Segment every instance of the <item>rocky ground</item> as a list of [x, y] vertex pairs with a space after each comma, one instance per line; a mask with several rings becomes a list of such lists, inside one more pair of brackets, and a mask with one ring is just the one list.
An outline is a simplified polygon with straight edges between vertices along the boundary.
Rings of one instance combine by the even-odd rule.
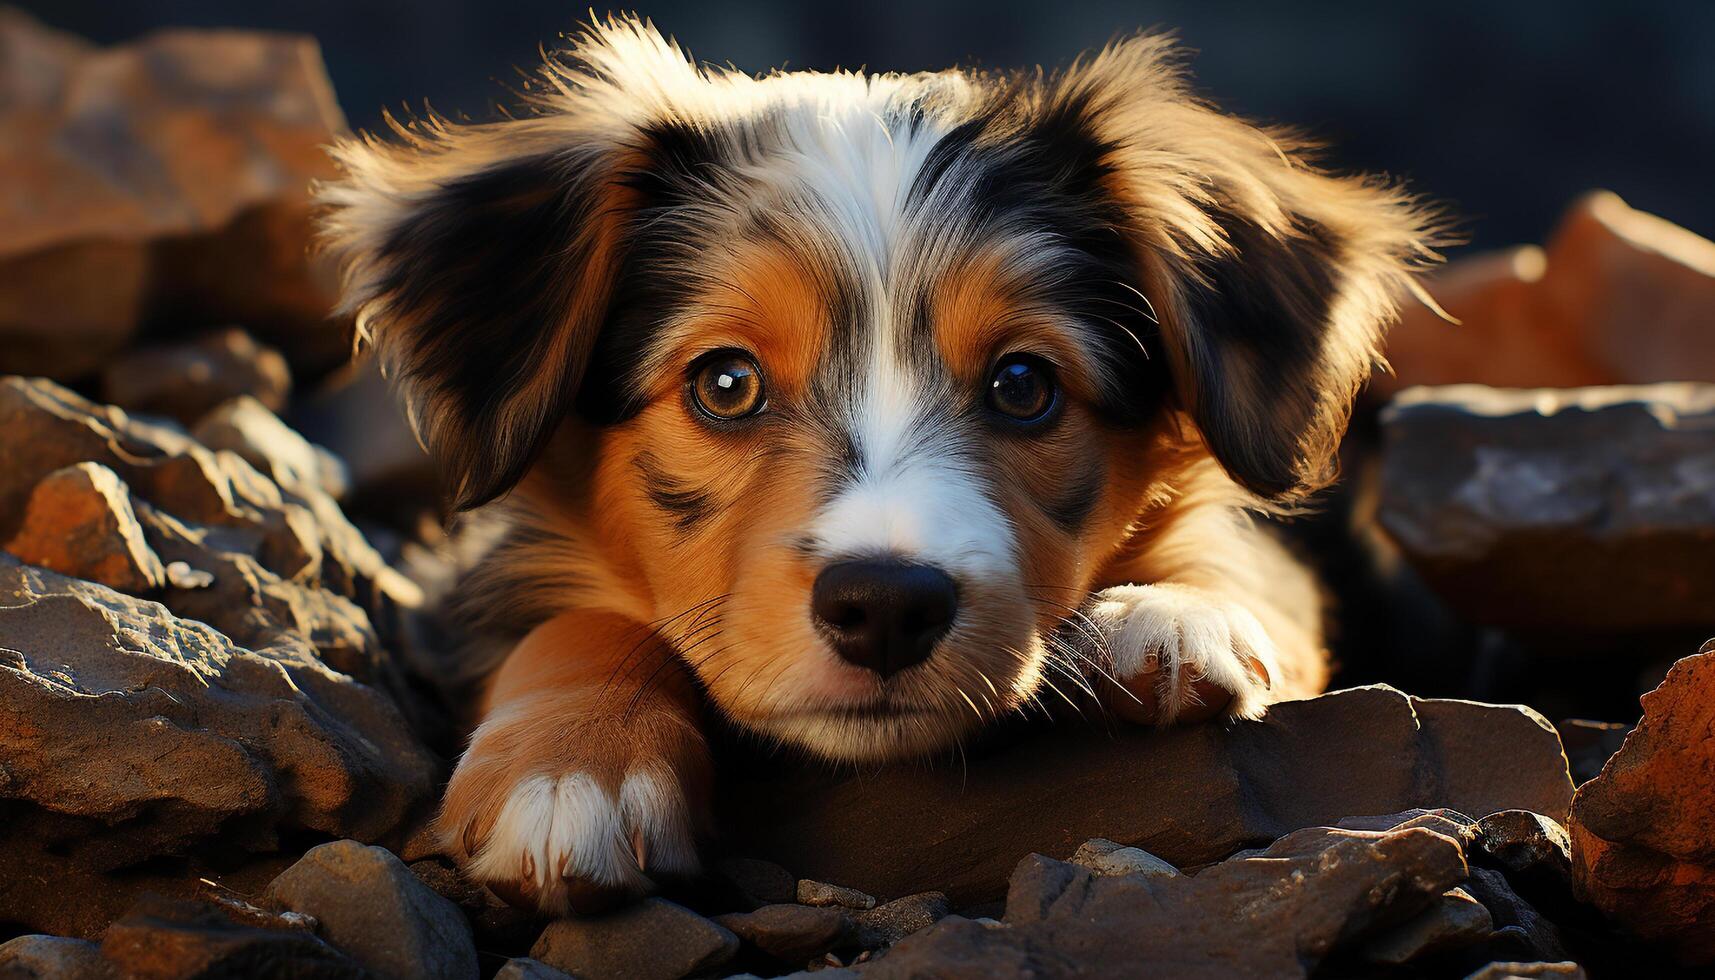
[[539, 922], [465, 881], [423, 829], [459, 740], [433, 601], [453, 565], [432, 474], [372, 371], [344, 367], [350, 325], [328, 319], [327, 275], [310, 260], [306, 180], [327, 174], [316, 147], [342, 126], [310, 40], [228, 32], [171, 32], [105, 51], [0, 10], [0, 146], [0, 186], [30, 188], [0, 202], [0, 977], [684, 977], [817, 972], [827, 976], [1541, 977], [1695, 975], [1715, 954], [1715, 648], [1693, 653], [1715, 627], [1715, 389], [1715, 256], [1714, 245], [1601, 194], [1576, 204], [1549, 247], [1456, 261], [1431, 288], [1464, 326], [1408, 318], [1393, 353], [1399, 384], [1383, 381], [1350, 440], [1347, 490], [1305, 527], [1351, 615], [1338, 650], [1345, 690], [1276, 707], [1263, 721], [1162, 731], [1020, 722], [953, 764], [848, 773], [722, 748], [721, 838], [705, 875], [607, 916]]

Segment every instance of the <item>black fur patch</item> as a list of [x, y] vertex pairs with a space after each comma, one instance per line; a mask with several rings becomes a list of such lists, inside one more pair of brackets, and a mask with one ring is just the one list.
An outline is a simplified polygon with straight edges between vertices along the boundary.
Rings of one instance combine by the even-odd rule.
[[635, 458], [634, 463], [651, 503], [669, 516], [677, 530], [683, 533], [691, 532], [715, 510], [715, 502], [707, 493], [688, 488], [665, 474], [652, 456], [644, 454]]
[[1058, 499], [1042, 503], [1041, 508], [1060, 530], [1068, 535], [1075, 536], [1080, 533], [1095, 507], [1100, 501], [1106, 480], [1105, 468], [1097, 461], [1068, 481], [1063, 493]]
[[1232, 476], [1251, 490], [1269, 498], [1289, 495], [1303, 482], [1312, 463], [1305, 458], [1300, 436], [1314, 428], [1317, 415], [1324, 410], [1315, 370], [1331, 329], [1330, 308], [1339, 288], [1340, 245], [1331, 232], [1313, 221], [1299, 217], [1293, 234], [1279, 239], [1240, 215], [1224, 211], [1215, 216], [1236, 250], [1230, 258], [1207, 261], [1200, 270], [1208, 282], [1189, 284], [1186, 301], [1198, 345], [1191, 364], [1198, 396], [1192, 411], [1213, 452]]
[[[574, 289], [584, 277], [609, 273], [591, 269], [590, 238], [576, 234], [594, 218], [595, 189], [552, 154], [514, 160], [449, 182], [401, 220], [378, 251], [391, 270], [379, 285], [391, 319], [410, 324], [401, 359], [404, 378], [424, 393], [430, 445], [452, 478], [457, 509], [469, 508], [499, 496], [519, 480], [553, 428], [546, 422], [518, 435], [522, 445], [496, 445], [494, 437], [507, 397], [544, 370], [565, 374], [570, 366], [546, 363]], [[555, 379], [543, 418], [555, 418], [571, 389], [571, 379]]]

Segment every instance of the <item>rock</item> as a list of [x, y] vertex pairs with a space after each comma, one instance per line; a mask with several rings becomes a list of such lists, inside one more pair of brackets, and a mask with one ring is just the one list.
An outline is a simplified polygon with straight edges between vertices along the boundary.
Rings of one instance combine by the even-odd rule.
[[[1420, 304], [1407, 304], [1401, 322], [1390, 331], [1386, 354], [1394, 372], [1378, 374], [1371, 384], [1383, 397], [1409, 386], [1476, 383], [1505, 387], [1568, 387], [1672, 381], [1715, 381], [1715, 359], [1710, 356], [1707, 337], [1710, 309], [1715, 309], [1715, 244], [1660, 218], [1631, 208], [1613, 193], [1596, 192], [1573, 203], [1545, 249], [1530, 246], [1455, 261], [1425, 283], [1429, 292], [1461, 324], [1451, 325]], [[1638, 343], [1640, 325], [1647, 325], [1648, 343]]]
[[1433, 953], [1474, 944], [1488, 937], [1493, 927], [1493, 920], [1488, 910], [1465, 890], [1454, 888], [1440, 896], [1425, 910], [1416, 916], [1369, 939], [1364, 945], [1363, 956], [1368, 962], [1391, 965], [1401, 965]]
[[1702, 628], [1715, 623], [1715, 562], [1708, 560], [1715, 546], [1715, 385], [1661, 384], [1645, 386], [1562, 390], [1507, 390], [1464, 385], [1406, 390], [1390, 405], [1383, 418], [1385, 444], [1380, 495], [1379, 522], [1425, 579], [1459, 614], [1484, 625], [1571, 633]]
[[285, 358], [277, 351], [259, 344], [242, 329], [233, 328], [215, 332], [188, 342], [142, 347], [119, 354], [104, 365], [101, 376], [101, 397], [129, 411], [169, 417], [191, 426], [215, 407], [237, 397], [251, 398], [274, 413], [283, 409], [291, 390], [291, 374]]
[[98, 463], [84, 462], [45, 475], [32, 492], [17, 533], [3, 547], [22, 561], [68, 575], [88, 579], [132, 595], [147, 595], [167, 585], [167, 570], [146, 540], [131, 503], [129, 489], [112, 470]]
[[730, 857], [717, 862], [713, 868], [714, 874], [732, 888], [753, 907], [797, 901], [797, 879], [789, 871], [774, 863], [750, 858]]
[[1686, 658], [1676, 663], [1658, 688], [1642, 697], [1643, 719], [1597, 778], [1581, 786], [1574, 801], [1570, 824], [1573, 881], [1577, 895], [1642, 940], [1661, 944], [1687, 965], [1715, 964], [1715, 822], [1708, 819], [1715, 810], [1715, 651]]
[[335, 173], [322, 147], [345, 128], [315, 44], [309, 37], [228, 30], [167, 30], [103, 50], [42, 26], [15, 9], [0, 13], [0, 143], [0, 185], [11, 190], [0, 205], [0, 371], [75, 378], [96, 372], [135, 336], [238, 321], [281, 350], [303, 374], [318, 375], [343, 362], [350, 348], [347, 330], [327, 318], [334, 295], [332, 271], [307, 260], [313, 232], [308, 184]]
[[193, 437], [210, 450], [231, 450], [284, 488], [302, 494], [317, 492], [336, 500], [346, 493], [348, 480], [344, 464], [328, 450], [312, 444], [280, 420], [269, 406], [254, 398], [242, 395], [224, 403], [201, 417], [191, 431]]
[[602, 916], [563, 919], [550, 923], [532, 947], [530, 956], [549, 966], [591, 980], [622, 976], [631, 980], [672, 980], [713, 971], [737, 954], [740, 939], [724, 927], [674, 903], [658, 898], [648, 898], [631, 906]]
[[101, 955], [99, 945], [84, 940], [42, 935], [26, 935], [0, 944], [0, 978], [7, 980], [108, 980], [115, 977], [112, 967]]
[[422, 859], [407, 865], [423, 884], [459, 907], [469, 922], [479, 949], [525, 949], [533, 942], [540, 930], [540, 925], [532, 912], [509, 905], [481, 886], [471, 881], [449, 861], [438, 859]]
[[1416, 807], [1446, 806], [1471, 814], [1518, 808], [1564, 818], [1573, 792], [1557, 735], [1548, 723], [1529, 709], [1411, 698], [1387, 687], [1368, 687], [1275, 705], [1262, 721], [1165, 729], [1032, 726], [969, 750], [967, 766], [933, 769], [906, 765], [844, 778], [810, 766], [789, 767], [776, 758], [755, 766], [733, 753], [723, 759], [722, 837], [736, 850], [773, 860], [817, 879], [841, 882], [885, 899], [936, 889], [961, 908], [1001, 897], [1017, 856], [1026, 853], [1068, 854], [1096, 835], [1141, 848], [1179, 868], [1194, 869], [1302, 828], [1326, 825], [1353, 813], [1392, 813]]
[[1567, 951], [1565, 941], [1559, 928], [1531, 903], [1516, 892], [1507, 878], [1498, 871], [1472, 866], [1465, 887], [1488, 911], [1494, 923], [1497, 941], [1508, 944], [1507, 954], [1556, 961], [1565, 959]]
[[1545, 962], [1522, 963], [1518, 962], [1494, 962], [1470, 974], [1465, 980], [1536, 980], [1540, 978], [1554, 978], [1558, 980], [1586, 980], [1587, 974], [1577, 963], [1569, 961], [1551, 963]]
[[1509, 810], [1490, 814], [1478, 822], [1476, 843], [1481, 852], [1501, 867], [1510, 878], [1543, 879], [1560, 889], [1569, 888], [1571, 880], [1570, 839], [1564, 827], [1554, 819], [1524, 810]]
[[[333, 618], [354, 620], [334, 631], [341, 637], [372, 631], [370, 618], [389, 624], [421, 602], [421, 590], [389, 566], [345, 517], [337, 502], [315, 485], [280, 486], [234, 452], [213, 452], [179, 431], [133, 419], [116, 408], [95, 405], [48, 381], [5, 378], [0, 379], [0, 541], [12, 537], [34, 486], [53, 471], [84, 462], [99, 463], [114, 471], [131, 489], [140, 519], [151, 546], [168, 562], [184, 560], [192, 571], [221, 571], [213, 565], [236, 563], [229, 582], [215, 581], [217, 596], [168, 596], [169, 605], [186, 600], [185, 614], [201, 618], [215, 609], [222, 618], [212, 623], [224, 631], [251, 606], [270, 605], [273, 618], [305, 620], [287, 606], [328, 606], [318, 593], [329, 592], [362, 608], [362, 622], [345, 610]], [[272, 589], [279, 601], [269, 604], [256, 596], [269, 590], [250, 573], [255, 569], [287, 585]], [[149, 516], [149, 510], [166, 513], [177, 529], [169, 532]], [[243, 643], [254, 637], [234, 635]]]
[[567, 974], [534, 959], [521, 957], [508, 960], [494, 975], [493, 980], [576, 980]]
[[106, 930], [100, 944], [102, 954], [126, 980], [214, 980], [218, 978], [285, 976], [307, 980], [358, 980], [367, 976], [363, 968], [304, 929], [273, 929], [235, 922], [211, 905], [150, 898]]
[[714, 921], [732, 932], [742, 941], [785, 963], [800, 964], [829, 952], [852, 938], [856, 931], [855, 925], [845, 911], [836, 907], [817, 907], [793, 904], [766, 905], [754, 911], [717, 916]]
[[[105, 872], [218, 842], [224, 853], [273, 850], [282, 831], [383, 839], [433, 801], [440, 768], [387, 696], [324, 665], [307, 642], [282, 633], [269, 646], [243, 648], [206, 624], [174, 616], [166, 607], [0, 557], [0, 719], [0, 797], [9, 801], [7, 834], [0, 842], [0, 867]], [[55, 923], [34, 918], [39, 895], [27, 874], [0, 874], [0, 919], [52, 932]]]
[[1139, 874], [1155, 877], [1172, 877], [1179, 874], [1178, 870], [1168, 863], [1136, 847], [1127, 847], [1103, 838], [1093, 838], [1080, 846], [1070, 859], [1071, 863], [1085, 867], [1102, 876], [1125, 874]]
[[1247, 976], [1304, 977], [1330, 954], [1353, 945], [1374, 929], [1418, 914], [1464, 877], [1465, 865], [1459, 841], [1464, 826], [1450, 815], [1428, 814], [1386, 831], [1354, 831], [1320, 828], [1299, 831], [1271, 845], [1261, 857], [1228, 860], [1192, 876], [1153, 878], [1136, 875], [1101, 877], [1081, 867], [1033, 855], [1020, 865], [1008, 900], [1005, 926], [995, 927], [952, 916], [894, 946], [885, 956], [853, 968], [852, 975], [866, 977], [957, 976], [1029, 976], [1042, 978], [1134, 975], [1144, 963], [1152, 975], [1187, 978]]
[[857, 910], [873, 909], [877, 900], [872, 896], [858, 890], [802, 878], [796, 885], [796, 902], [811, 906], [837, 906]]
[[950, 910], [947, 896], [940, 892], [925, 892], [900, 898], [854, 914], [853, 918], [858, 928], [858, 945], [870, 949], [892, 945], [906, 937], [932, 925], [948, 915]]
[[1631, 729], [1631, 725], [1579, 719], [1566, 719], [1557, 723], [1556, 727], [1561, 736], [1575, 785], [1580, 785], [1596, 777], [1612, 755], [1617, 752]]
[[477, 952], [468, 926], [458, 907], [423, 884], [396, 856], [384, 849], [345, 839], [314, 848], [270, 885], [265, 897], [268, 902], [315, 918], [320, 936], [378, 975], [398, 977], [474, 978], [478, 975]]
[[400, 402], [386, 379], [382, 377], [373, 356], [366, 357], [335, 376], [319, 391], [296, 400], [286, 421], [312, 443], [324, 446], [347, 465], [353, 506], [370, 506], [380, 513], [397, 516], [424, 510], [438, 511], [444, 502], [435, 464], [411, 429]]

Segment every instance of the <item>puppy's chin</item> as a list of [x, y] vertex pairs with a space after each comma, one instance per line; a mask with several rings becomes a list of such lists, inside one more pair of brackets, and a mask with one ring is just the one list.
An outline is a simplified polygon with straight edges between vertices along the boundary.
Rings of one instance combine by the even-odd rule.
[[[1027, 652], [1009, 655], [1004, 662], [973, 663], [972, 650], [940, 650], [932, 660], [881, 683], [869, 674], [867, 682], [854, 683], [854, 672], [844, 668], [798, 676], [795, 696], [785, 696], [764, 711], [728, 711], [728, 716], [747, 729], [831, 761], [869, 763], [922, 759], [951, 749], [962, 740], [1033, 698], [1041, 680], [1046, 654], [1042, 642], [1034, 637], [1023, 645]], [[1003, 644], [979, 649], [1016, 649]]]
[[943, 708], [904, 708], [860, 709], [793, 712], [746, 720], [747, 727], [828, 760], [847, 762], [876, 763], [923, 757], [948, 749], [982, 724], [968, 708], [960, 715]]

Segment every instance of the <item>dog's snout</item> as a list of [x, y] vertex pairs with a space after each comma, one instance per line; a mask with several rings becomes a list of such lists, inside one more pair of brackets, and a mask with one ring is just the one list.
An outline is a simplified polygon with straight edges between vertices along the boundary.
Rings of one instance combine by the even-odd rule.
[[811, 602], [813, 616], [840, 657], [853, 664], [873, 671], [885, 678], [928, 658], [939, 640], [951, 629], [957, 610], [957, 591], [951, 578], [935, 567], [888, 560], [861, 560], [831, 564], [819, 574], [813, 586]]

